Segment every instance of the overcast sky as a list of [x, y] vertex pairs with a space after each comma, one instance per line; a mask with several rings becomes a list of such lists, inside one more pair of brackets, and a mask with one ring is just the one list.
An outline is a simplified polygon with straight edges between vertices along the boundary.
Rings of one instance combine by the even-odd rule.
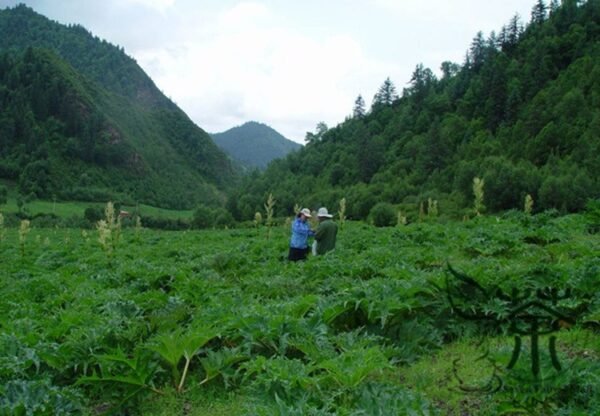
[[314, 131], [317, 123], [323, 121], [332, 128], [352, 112], [353, 102], [360, 93], [369, 107], [373, 95], [388, 76], [400, 93], [407, 84], [416, 65], [422, 63], [438, 74], [442, 61], [462, 63], [467, 49], [478, 30], [487, 36], [493, 29], [497, 32], [517, 13], [527, 22], [535, 0], [259, 0], [252, 1], [220, 0], [0, 0], [1, 8], [24, 3], [46, 16], [61, 23], [78, 23], [99, 37], [124, 48], [126, 53], [135, 58], [160, 89], [187, 113], [194, 122], [208, 132], [220, 132], [252, 120], [268, 124], [290, 139], [303, 143], [306, 131]]

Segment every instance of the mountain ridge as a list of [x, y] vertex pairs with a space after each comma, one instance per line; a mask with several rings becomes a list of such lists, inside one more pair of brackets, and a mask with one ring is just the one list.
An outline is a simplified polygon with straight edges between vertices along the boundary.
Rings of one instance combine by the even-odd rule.
[[266, 124], [254, 121], [249, 121], [240, 125], [219, 133], [211, 133], [211, 137], [215, 143], [235, 160], [242, 164], [245, 168], [253, 168], [264, 169], [271, 161], [285, 156], [291, 152], [299, 149], [303, 146], [286, 138], [274, 129]]
[[99, 39], [80, 26], [65, 26], [50, 20], [21, 4], [12, 9], [0, 10], [0, 102], [4, 104], [0, 117], [0, 131], [4, 132], [4, 139], [0, 141], [0, 177], [15, 181], [21, 194], [37, 198], [57, 198], [99, 201], [118, 199], [172, 208], [191, 208], [199, 204], [218, 205], [223, 203], [223, 192], [236, 178], [230, 160], [212, 141], [207, 133], [191, 121], [187, 115], [165, 96], [139, 66], [119, 48]]

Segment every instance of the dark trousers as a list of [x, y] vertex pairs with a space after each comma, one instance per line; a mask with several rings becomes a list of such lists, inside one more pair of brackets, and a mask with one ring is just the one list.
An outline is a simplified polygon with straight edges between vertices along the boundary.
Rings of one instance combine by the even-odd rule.
[[309, 252], [309, 248], [308, 247], [303, 249], [298, 248], [290, 247], [288, 256], [288, 260], [293, 261], [306, 260]]

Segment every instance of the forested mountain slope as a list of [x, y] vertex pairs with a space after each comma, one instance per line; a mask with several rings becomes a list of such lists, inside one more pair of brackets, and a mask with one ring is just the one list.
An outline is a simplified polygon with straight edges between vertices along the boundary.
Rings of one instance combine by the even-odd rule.
[[226, 132], [210, 134], [214, 141], [218, 146], [233, 158], [238, 161], [244, 166], [248, 168], [255, 168], [264, 169], [272, 160], [286, 156], [289, 153], [302, 147], [301, 145], [286, 138], [271, 127], [261, 123], [252, 121], [225, 131]]
[[20, 194], [32, 197], [107, 201], [113, 199], [177, 208], [192, 207], [199, 203], [218, 204], [222, 199], [222, 190], [232, 181], [234, 174], [228, 158], [214, 144], [208, 134], [194, 124], [178, 107], [162, 94], [134, 60], [126, 55], [122, 49], [100, 40], [79, 26], [64, 26], [45, 18], [24, 5], [0, 11], [0, 178], [16, 181]]
[[285, 159], [273, 162], [263, 175], [253, 175], [229, 197], [229, 210], [239, 219], [251, 218], [271, 191], [278, 202], [279, 214], [289, 215], [295, 203], [315, 208], [324, 204], [334, 210], [343, 196], [347, 201], [347, 214], [355, 218], [366, 218], [372, 207], [380, 202], [395, 204], [396, 208], [416, 215], [422, 202], [437, 201], [440, 213], [462, 216], [473, 206], [473, 178], [484, 179], [484, 202], [489, 212], [522, 208], [525, 195], [532, 195], [535, 210], [554, 208], [564, 211], [578, 211], [591, 198], [599, 198], [600, 189], [600, 0], [564, 0], [559, 7], [554, 0], [550, 6], [539, 0], [533, 8], [530, 20], [524, 25], [516, 15], [499, 33], [475, 35], [462, 65], [448, 62], [441, 63], [441, 75], [438, 79], [430, 69], [417, 65], [407, 88], [398, 97], [393, 83], [388, 79], [374, 97], [372, 107], [367, 112], [361, 97], [356, 101], [353, 115], [336, 127], [312, 136], [311, 142]]

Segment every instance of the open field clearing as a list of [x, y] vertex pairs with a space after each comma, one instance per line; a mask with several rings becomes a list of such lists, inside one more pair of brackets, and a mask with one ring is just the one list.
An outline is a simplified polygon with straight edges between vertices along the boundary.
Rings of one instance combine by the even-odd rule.
[[[594, 414], [600, 411], [600, 236], [589, 231], [584, 215], [558, 216], [548, 213], [531, 216], [511, 211], [501, 217], [482, 217], [466, 222], [426, 222], [379, 229], [362, 223], [345, 222], [335, 252], [297, 264], [286, 262], [289, 233], [286, 227], [267, 228], [172, 232], [130, 228], [115, 230], [102, 246], [97, 230], [1, 228], [0, 257], [0, 414], [132, 414], [155, 415], [271, 415]], [[506, 314], [515, 306], [496, 294], [517, 292], [523, 302], [552, 288], [563, 296], [550, 307], [574, 320], [560, 320], [560, 330], [539, 337], [539, 351], [530, 347], [530, 336], [523, 335], [516, 364], [506, 369], [514, 355], [514, 329], [507, 325]], [[492, 297], [487, 299], [450, 273], [448, 266], [476, 280]], [[453, 311], [482, 313], [490, 319], [468, 320]], [[531, 369], [536, 360], [540, 371], [534, 375]], [[454, 288], [452, 305], [447, 284]]]

